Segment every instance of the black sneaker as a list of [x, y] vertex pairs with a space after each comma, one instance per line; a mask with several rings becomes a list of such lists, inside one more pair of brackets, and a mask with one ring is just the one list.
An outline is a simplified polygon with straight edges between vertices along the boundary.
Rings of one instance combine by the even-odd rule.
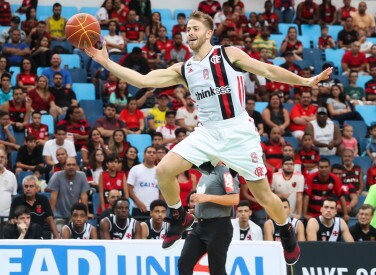
[[175, 209], [171, 212], [172, 218], [168, 218], [168, 222], [170, 222], [170, 224], [167, 230], [166, 237], [163, 241], [162, 246], [163, 249], [170, 249], [176, 245], [181, 238], [184, 231], [188, 229], [193, 225], [194, 221], [194, 216], [184, 211], [183, 217], [180, 217], [180, 213], [179, 210]]
[[281, 243], [283, 247], [285, 260], [287, 265], [293, 265], [299, 260], [300, 254], [300, 249], [298, 245], [294, 231], [290, 222], [288, 225], [288, 235], [284, 237], [281, 236]]

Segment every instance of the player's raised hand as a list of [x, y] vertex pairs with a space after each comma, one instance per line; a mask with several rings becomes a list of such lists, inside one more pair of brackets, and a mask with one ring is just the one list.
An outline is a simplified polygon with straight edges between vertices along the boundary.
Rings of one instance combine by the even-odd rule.
[[89, 47], [85, 48], [85, 53], [92, 58], [97, 62], [104, 66], [109, 60], [109, 57], [106, 46], [106, 42], [104, 40], [102, 47], [103, 48], [99, 50], [94, 48], [95, 47]]
[[333, 69], [331, 66], [323, 71], [318, 75], [310, 79], [312, 80], [309, 86], [313, 86], [324, 80], [330, 79], [329, 78], [332, 73]]

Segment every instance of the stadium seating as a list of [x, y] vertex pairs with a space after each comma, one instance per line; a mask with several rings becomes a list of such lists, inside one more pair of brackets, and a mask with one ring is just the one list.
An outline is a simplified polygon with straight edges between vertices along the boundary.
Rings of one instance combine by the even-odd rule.
[[73, 6], [66, 6], [64, 5], [62, 9], [62, 13], [61, 13], [63, 17], [65, 17], [67, 20], [74, 15], [78, 13], [78, 11], [77, 7]]
[[98, 209], [100, 205], [100, 197], [99, 193], [95, 193], [92, 195], [92, 199], [93, 211], [94, 217], [97, 217], [98, 215]]
[[361, 138], [359, 141], [359, 155], [361, 156], [365, 154], [366, 146], [368, 145], [369, 139], [370, 138]]
[[376, 106], [374, 105], [356, 105], [355, 108], [356, 112], [357, 110], [363, 118], [367, 126], [369, 126], [376, 121]]
[[95, 16], [97, 12], [100, 9], [97, 7], [81, 7], [80, 12], [81, 13], [85, 13], [90, 14], [94, 16]]
[[90, 83], [73, 83], [72, 86], [72, 88], [76, 95], [77, 101], [80, 102], [80, 100], [95, 100], [95, 89], [94, 84]]
[[38, 5], [37, 10], [37, 16], [38, 20], [42, 20], [39, 18], [42, 16], [47, 17], [52, 16], [53, 12], [52, 7], [52, 5], [46, 6], [42, 5]]
[[11, 84], [12, 86], [16, 86], [17, 83], [16, 78], [17, 76], [20, 72], [20, 67], [14, 66], [13, 66], [9, 68], [9, 72], [12, 74], [11, 79]]
[[68, 70], [70, 73], [72, 81], [72, 83], [86, 83], [87, 81], [87, 73], [86, 69], [81, 68], [77, 68], [75, 69], [68, 69]]
[[368, 132], [367, 126], [364, 121], [360, 120], [359, 121], [355, 120], [345, 120], [343, 125], [347, 124], [352, 126], [353, 128], [353, 136], [358, 140], [360, 140], [362, 138], [366, 137], [366, 136]]
[[16, 163], [18, 152], [19, 151], [12, 151], [11, 154], [11, 170], [14, 171], [15, 171], [16, 167]]
[[280, 34], [271, 34], [269, 38], [271, 40], [275, 41], [276, 43], [277, 48], [278, 52], [279, 53], [280, 53], [279, 51], [282, 43], [285, 38], [285, 36]]
[[290, 23], [292, 24], [286, 23], [279, 23], [278, 25], [278, 29], [279, 33], [280, 33], [285, 37], [286, 37], [288, 33], [288, 29], [291, 27], [295, 27], [297, 31], [299, 30], [298, 26], [296, 24]]
[[316, 60], [323, 60], [323, 53], [320, 49], [314, 48], [303, 48], [303, 60], [308, 61], [313, 65]]
[[66, 67], [70, 69], [77, 68], [81, 68], [81, 66], [80, 57], [76, 54], [60, 54], [61, 60], [61, 68], [66, 68]]
[[287, 137], [283, 137], [287, 143], [288, 143], [293, 147], [294, 151], [299, 147], [299, 143], [298, 139], [292, 136], [288, 137], [290, 136], [285, 136]]
[[37, 76], [41, 76], [44, 69], [46, 69], [46, 67], [38, 67], [37, 70]]
[[92, 116], [99, 115], [99, 117], [101, 117], [103, 112], [103, 101], [101, 100], [81, 100], [80, 103], [80, 107], [83, 109], [86, 116]]
[[290, 113], [292, 108], [294, 104], [292, 103], [285, 103], [287, 102], [283, 103], [283, 107], [286, 108], [289, 113]]
[[338, 74], [341, 74], [342, 70], [341, 63], [342, 57], [345, 52], [343, 49], [325, 49], [325, 60], [333, 62], [338, 71]]
[[138, 154], [138, 158], [141, 164], [143, 162], [144, 158], [144, 153], [143, 152], [139, 152]]
[[372, 162], [370, 158], [367, 156], [362, 156], [360, 157], [354, 157], [354, 164], [355, 164], [359, 165], [362, 169], [363, 173], [363, 175], [367, 175], [367, 173], [368, 169], [372, 166]]
[[334, 41], [337, 41], [338, 35], [338, 34], [342, 29], [343, 31], [343, 26], [339, 25], [328, 25], [328, 35], [332, 37]]
[[16, 142], [17, 144], [22, 146], [24, 143], [25, 135], [24, 131], [20, 132], [14, 131], [14, 136], [16, 140]]
[[143, 43], [128, 43], [126, 47], [127, 49], [127, 53], [131, 53], [133, 49], [133, 48], [138, 47], [141, 49], [145, 44]]
[[311, 41], [313, 42], [311, 38], [307, 36], [298, 36], [297, 39], [302, 42], [303, 48], [309, 48], [313, 47], [311, 45]]
[[301, 35], [305, 37], [307, 37], [312, 41], [317, 41], [318, 39], [321, 35], [321, 30], [320, 26], [316, 24], [312, 25], [302, 24], [301, 27]]
[[169, 9], [152, 9], [152, 13], [157, 12], [159, 12], [161, 16], [161, 20], [163, 24], [164, 22], [164, 20], [171, 20], [172, 18], [171, 10]]
[[357, 83], [356, 83], [358, 87], [360, 87], [364, 89], [365, 89], [365, 83], [372, 79], [372, 76], [359, 74], [358, 77]]
[[256, 102], [255, 105], [255, 110], [261, 113], [262, 113], [262, 112], [266, 107], [268, 104], [268, 102]]
[[177, 16], [179, 13], [183, 13], [185, 14], [187, 19], [188, 19], [193, 10], [191, 9], [176, 9], [174, 10], [174, 14], [173, 18], [176, 20], [177, 20]]
[[43, 114], [41, 117], [41, 122], [42, 124], [46, 124], [48, 127], [48, 131], [49, 135], [53, 135], [54, 133], [54, 120], [52, 116], [48, 114]]
[[321, 155], [321, 158], [326, 158], [330, 161], [330, 165], [337, 164], [342, 164], [342, 160], [341, 160], [340, 156], [334, 155]]
[[345, 86], [347, 86], [349, 82], [349, 80], [347, 76], [345, 75], [335, 75], [334, 74], [333, 79], [337, 79], [338, 80]]
[[131, 134], [127, 135], [127, 141], [130, 142], [131, 145], [136, 147], [138, 151], [138, 152], [143, 154], [146, 147], [151, 146], [152, 144], [151, 136], [148, 134]]
[[69, 54], [71, 54], [73, 50], [73, 47], [71, 43], [67, 41], [63, 41], [53, 40], [51, 42], [51, 48], [54, 49], [57, 47], [61, 47], [65, 49]]
[[279, 57], [269, 60], [270, 61], [275, 65], [278, 66], [280, 66], [286, 62], [287, 61], [283, 58], [280, 58]]

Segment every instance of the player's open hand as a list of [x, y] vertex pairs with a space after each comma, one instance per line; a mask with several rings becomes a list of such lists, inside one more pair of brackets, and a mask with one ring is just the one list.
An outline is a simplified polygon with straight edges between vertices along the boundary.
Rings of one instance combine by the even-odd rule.
[[109, 60], [109, 56], [107, 51], [106, 42], [103, 42], [102, 49], [99, 50], [94, 48], [95, 47], [89, 47], [85, 48], [85, 52], [88, 56], [92, 58], [97, 62], [104, 66], [106, 65], [106, 64]]
[[331, 66], [323, 71], [318, 75], [310, 79], [312, 79], [312, 80], [309, 86], [313, 86], [324, 80], [330, 79], [329, 78], [332, 73], [333, 69]]

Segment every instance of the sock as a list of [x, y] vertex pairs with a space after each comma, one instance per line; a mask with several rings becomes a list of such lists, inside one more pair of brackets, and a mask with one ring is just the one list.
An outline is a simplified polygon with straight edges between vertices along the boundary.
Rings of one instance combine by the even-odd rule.
[[291, 232], [292, 229], [291, 224], [290, 224], [288, 219], [287, 218], [284, 224], [280, 224], [276, 223], [276, 224], [279, 228], [279, 232], [281, 237], [284, 238], [282, 237], [286, 237], [288, 238], [290, 236]]
[[180, 198], [178, 202], [179, 203], [177, 203], [173, 205], [168, 205], [169, 208], [174, 209], [178, 209], [183, 206], [182, 205]]
[[284, 226], [284, 225], [288, 224], [289, 220], [287, 218], [283, 224], [280, 224], [276, 222], [276, 225], [280, 227]]

